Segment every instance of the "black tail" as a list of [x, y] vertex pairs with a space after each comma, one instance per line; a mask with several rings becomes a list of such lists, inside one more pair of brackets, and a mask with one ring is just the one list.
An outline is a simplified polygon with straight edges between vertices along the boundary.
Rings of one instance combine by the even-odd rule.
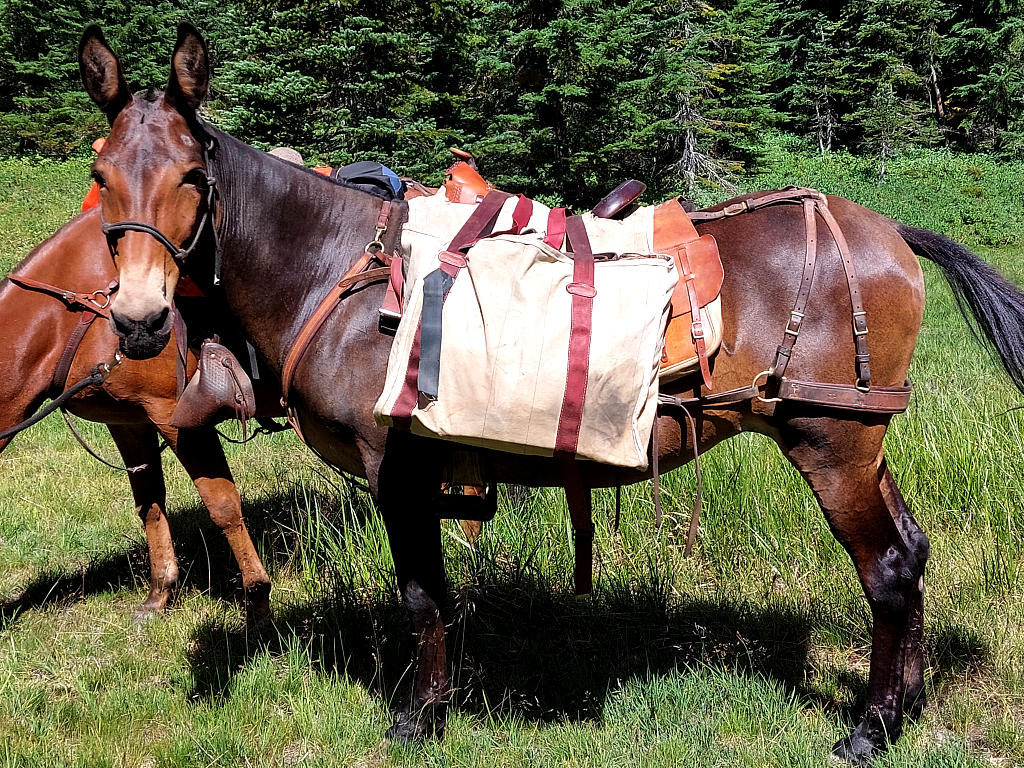
[[898, 223], [897, 231], [916, 254], [929, 260], [939, 266], [951, 287], [961, 312], [969, 321], [973, 317], [982, 336], [992, 345], [1010, 378], [1018, 389], [1024, 393], [1024, 292], [976, 255], [947, 237], [924, 229]]

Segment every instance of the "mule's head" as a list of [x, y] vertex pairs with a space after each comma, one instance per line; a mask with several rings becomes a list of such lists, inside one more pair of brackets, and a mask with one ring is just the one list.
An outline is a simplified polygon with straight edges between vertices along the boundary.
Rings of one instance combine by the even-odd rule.
[[[196, 111], [207, 93], [210, 71], [207, 44], [192, 25], [181, 24], [171, 60], [170, 81], [165, 91], [131, 95], [117, 59], [96, 25], [85, 30], [79, 50], [80, 71], [87, 92], [112, 123], [108, 140], [93, 164], [93, 177], [100, 187], [101, 210], [105, 223], [136, 222], [155, 228], [179, 249], [195, 239], [209, 201], [204, 150], [197, 129]], [[179, 278], [179, 264], [158, 238], [144, 232], [117, 230], [110, 234], [121, 287], [111, 305], [111, 321], [126, 356], [143, 359], [158, 354], [168, 342], [172, 325], [171, 301]]]

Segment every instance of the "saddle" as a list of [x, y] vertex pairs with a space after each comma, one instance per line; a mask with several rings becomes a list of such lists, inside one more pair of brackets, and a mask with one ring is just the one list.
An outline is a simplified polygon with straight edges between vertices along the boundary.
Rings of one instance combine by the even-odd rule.
[[[673, 298], [659, 374], [662, 381], [672, 381], [700, 369], [702, 383], [709, 389], [713, 387], [709, 359], [718, 349], [722, 335], [722, 314], [720, 296], [724, 273], [716, 241], [711, 235], [698, 236], [685, 208], [686, 202], [678, 198], [655, 207], [653, 219], [653, 236], [647, 244], [654, 252], [672, 255], [679, 277]], [[494, 188], [480, 175], [472, 156], [467, 152], [454, 147], [449, 150], [459, 159], [445, 171], [444, 198], [451, 203], [477, 206]], [[647, 186], [636, 180], [627, 180], [611, 191], [590, 211], [594, 218], [622, 221], [638, 211], [638, 199]], [[397, 260], [392, 265], [392, 277], [385, 306], [381, 310], [381, 329], [394, 334], [401, 315], [403, 278], [401, 261]], [[546, 242], [557, 248], [561, 247], [564, 235], [565, 210], [555, 208], [548, 214]], [[516, 221], [516, 225], [523, 229], [523, 221]]]
[[244, 439], [246, 435], [246, 423], [256, 415], [255, 397], [251, 381], [233, 354], [214, 337], [203, 342], [199, 354], [197, 370], [180, 396], [170, 422], [171, 426], [181, 429], [194, 429], [209, 426], [233, 418], [241, 421]]

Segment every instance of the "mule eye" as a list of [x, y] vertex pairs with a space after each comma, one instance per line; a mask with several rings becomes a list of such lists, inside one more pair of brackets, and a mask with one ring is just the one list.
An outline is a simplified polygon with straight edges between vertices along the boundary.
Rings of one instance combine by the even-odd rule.
[[104, 177], [98, 172], [94, 170], [90, 174], [92, 179], [99, 187], [104, 188], [106, 187], [106, 181]]
[[188, 185], [193, 186], [199, 189], [205, 188], [207, 182], [206, 173], [202, 170], [197, 168], [189, 171], [183, 178], [182, 185]]

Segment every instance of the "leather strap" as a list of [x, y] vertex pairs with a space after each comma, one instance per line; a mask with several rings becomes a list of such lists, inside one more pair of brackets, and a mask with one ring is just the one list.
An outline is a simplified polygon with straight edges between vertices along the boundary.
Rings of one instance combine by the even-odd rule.
[[804, 198], [802, 201], [806, 241], [804, 266], [799, 291], [784, 332], [784, 339], [777, 349], [775, 359], [770, 370], [773, 377], [777, 379], [783, 378], [791, 356], [792, 349], [797, 340], [811, 290], [816, 263], [817, 247], [816, 219], [817, 201], [813, 198]]
[[513, 212], [513, 233], [518, 235], [527, 229], [533, 212], [533, 201], [520, 193], [517, 203]]
[[385, 297], [379, 310], [379, 320], [378, 327], [381, 332], [390, 335], [395, 335], [403, 311], [404, 275], [403, 269], [404, 265], [403, 259], [395, 258], [391, 260], [389, 279], [385, 294]]
[[563, 458], [562, 472], [567, 504], [573, 528], [574, 554], [574, 588], [577, 595], [590, 594], [593, 590], [593, 548], [594, 530], [592, 518], [592, 496], [591, 489], [584, 485], [578, 463], [571, 458]]
[[51, 382], [51, 391], [54, 397], [63, 392], [76, 354], [87, 332], [98, 315], [90, 312], [81, 315], [79, 321], [75, 326], [56, 365]]
[[[677, 199], [658, 206], [655, 212], [654, 221], [653, 244], [655, 251], [670, 255], [674, 259], [678, 273], [678, 279], [684, 288], [691, 315], [691, 334], [697, 354], [704, 385], [709, 390], [712, 386], [712, 382], [703, 327], [700, 314], [700, 304], [695, 285], [696, 276], [692, 268], [687, 252], [687, 244], [697, 241], [699, 237], [690, 219]], [[673, 316], [683, 313], [679, 307], [673, 307]], [[674, 292], [673, 302], [680, 301]]]
[[556, 249], [561, 250], [565, 237], [567, 214], [566, 208], [552, 208], [549, 213], [547, 225], [547, 231], [544, 238], [544, 242], [551, 247]]
[[825, 203], [825, 197], [820, 191], [810, 188], [788, 187], [781, 190], [757, 197], [752, 197], [727, 205], [720, 209], [716, 210], [688, 212], [688, 216], [691, 221], [698, 222], [715, 221], [785, 202], [795, 203], [800, 202], [809, 197]]
[[779, 384], [778, 397], [788, 401], [796, 401], [845, 410], [883, 414], [895, 414], [904, 412], [908, 409], [912, 389], [909, 382], [902, 386], [873, 386], [865, 390], [853, 385], [818, 383], [784, 378]]
[[684, 281], [692, 318], [691, 327], [691, 334], [697, 354], [704, 386], [708, 389], [712, 389], [712, 382], [705, 340], [703, 325], [700, 314], [700, 303], [697, 296], [695, 285], [696, 276], [692, 269], [685, 246], [677, 252], [677, 263], [684, 273], [679, 276], [679, 280]]
[[381, 254], [365, 251], [324, 298], [310, 317], [302, 326], [289, 351], [282, 369], [282, 406], [287, 408], [291, 386], [297, 367], [310, 343], [322, 326], [351, 288], [359, 283], [387, 279], [391, 273], [390, 267], [367, 269], [368, 265], [375, 259], [381, 258]]
[[870, 388], [870, 358], [867, 341], [868, 330], [859, 282], [849, 246], [842, 231], [825, 201], [817, 205], [819, 213], [829, 229], [837, 245], [847, 279], [852, 309], [852, 323], [855, 347], [855, 362], [857, 378], [857, 387]]
[[176, 373], [176, 398], [180, 399], [188, 382], [187, 369], [188, 345], [188, 333], [184, 317], [178, 309], [176, 304], [172, 302], [171, 310], [173, 314], [173, 327], [176, 343], [175, 365]]
[[556, 456], [575, 457], [587, 388], [593, 313], [593, 300], [596, 295], [594, 284], [595, 270], [594, 257], [582, 218], [578, 216], [567, 218], [567, 236], [572, 245], [574, 262], [573, 281], [565, 288], [572, 295], [566, 383], [557, 429], [554, 449]]
[[64, 301], [70, 309], [81, 309], [106, 318], [109, 317], [109, 311], [110, 295], [117, 290], [118, 284], [117, 280], [111, 281], [107, 288], [87, 293], [80, 293], [64, 289], [21, 275], [12, 274], [7, 276], [11, 282], [24, 289], [42, 292]]

